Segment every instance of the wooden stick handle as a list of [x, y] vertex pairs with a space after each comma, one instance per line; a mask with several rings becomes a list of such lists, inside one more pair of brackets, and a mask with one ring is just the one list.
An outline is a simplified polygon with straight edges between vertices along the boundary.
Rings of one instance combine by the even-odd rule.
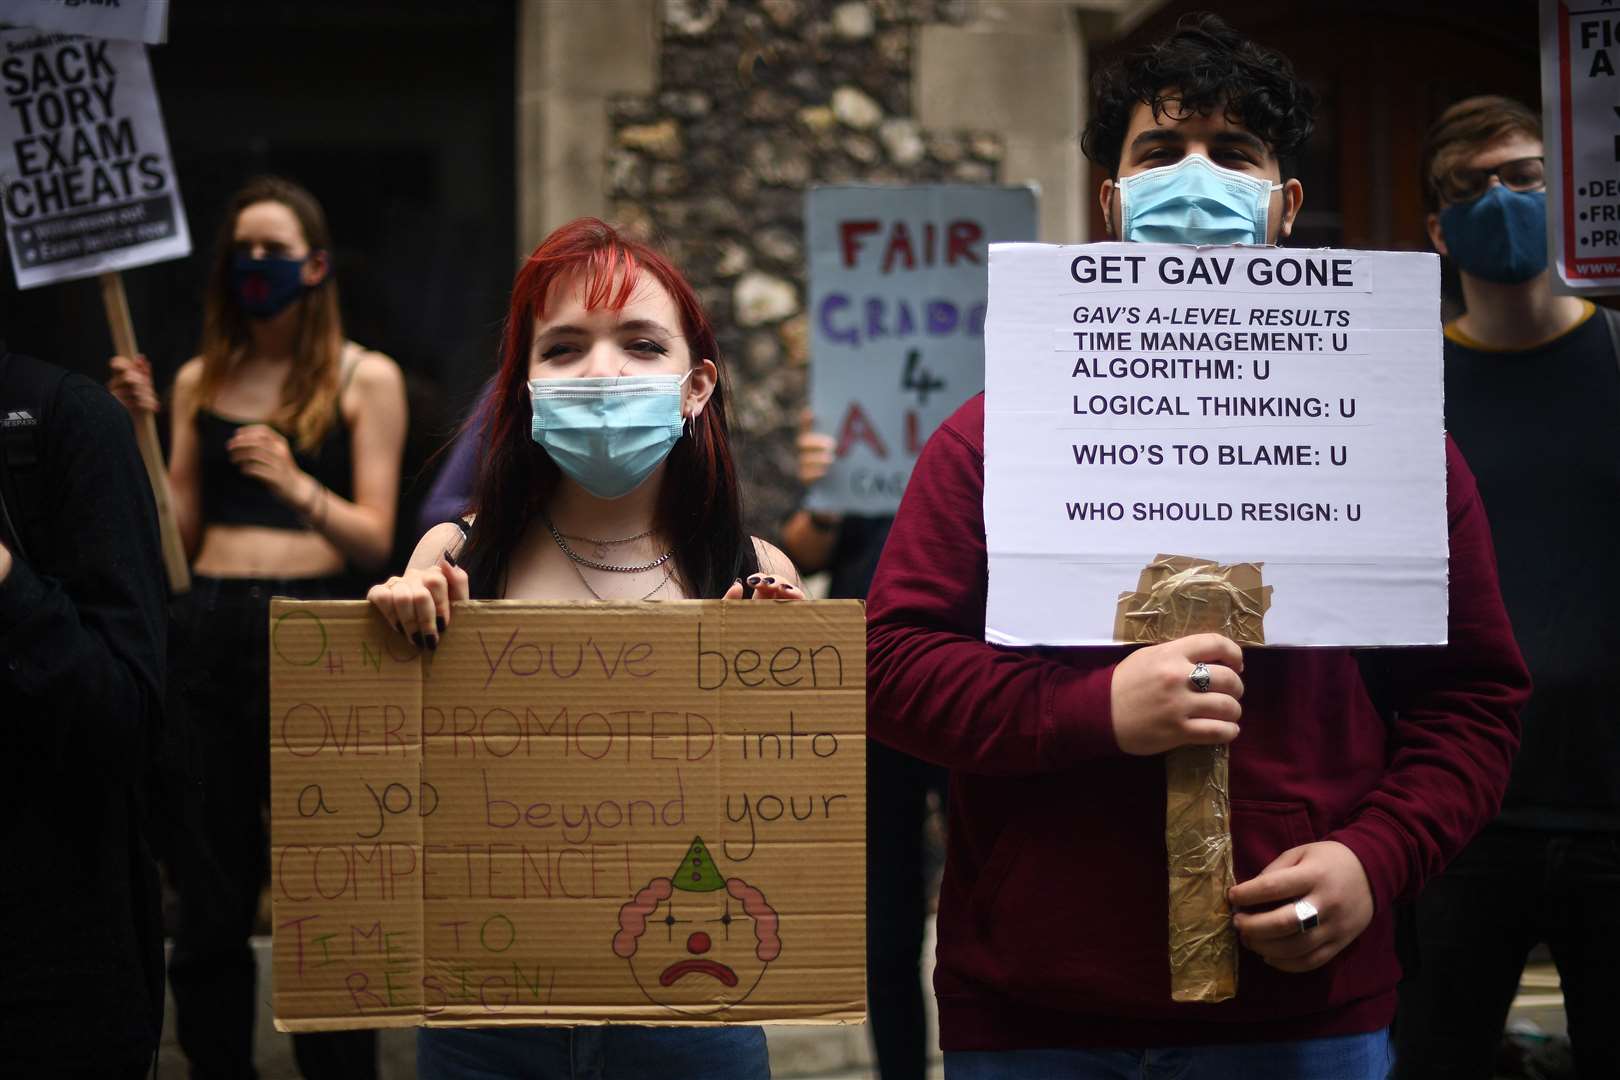
[[[175, 515], [155, 419], [151, 413], [143, 413], [135, 421], [136, 440], [151, 485], [158, 516], [164, 561], [171, 591], [177, 595], [190, 590], [190, 575], [183, 542]], [[118, 354], [134, 359], [139, 352], [120, 271], [99, 274], [103, 302], [114, 346]]]

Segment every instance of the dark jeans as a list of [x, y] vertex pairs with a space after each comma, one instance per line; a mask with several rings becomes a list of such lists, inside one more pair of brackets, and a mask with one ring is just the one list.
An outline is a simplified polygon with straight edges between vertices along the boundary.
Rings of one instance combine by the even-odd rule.
[[419, 1080], [711, 1080], [769, 1080], [770, 1070], [763, 1029], [750, 1026], [703, 1028], [656, 1028], [629, 1026], [605, 1026], [584, 1028], [420, 1029], [417, 1036]]
[[924, 1080], [929, 1045], [920, 964], [927, 910], [928, 869], [925, 860], [924, 831], [930, 791], [938, 791], [943, 803], [949, 772], [869, 739], [867, 765], [868, 822], [867, 833], [867, 949], [870, 1025], [881, 1080]]
[[945, 1080], [1386, 1080], [1390, 1066], [1390, 1042], [1387, 1028], [1372, 1033], [1281, 1042], [1182, 1047], [1093, 1050], [1052, 1049], [999, 1052], [948, 1052], [945, 1056]]
[[[201, 779], [201, 807], [190, 809], [169, 860], [179, 899], [178, 923], [168, 975], [175, 1000], [177, 1038], [190, 1064], [193, 1080], [253, 1078], [253, 1036], [257, 1003], [255, 964], [249, 943], [268, 866], [268, 805], [269, 783], [267, 638], [269, 598], [276, 594], [304, 599], [351, 598], [355, 592], [344, 577], [275, 581], [194, 577], [191, 592], [177, 604], [170, 649], [170, 708], [184, 725], [192, 764]], [[293, 1036], [298, 1067], [309, 1080], [366, 1080], [376, 1076], [374, 1032], [360, 1031]]]
[[1438, 1080], [1489, 1077], [1529, 950], [1542, 941], [1549, 946], [1560, 974], [1574, 1059], [1581, 1077], [1620, 1078], [1620, 916], [1620, 834], [1605, 832], [1559, 832], [1491, 827], [1479, 836], [1418, 898], [1415, 915], [1416, 968], [1401, 985], [1396, 1032], [1397, 1079]]

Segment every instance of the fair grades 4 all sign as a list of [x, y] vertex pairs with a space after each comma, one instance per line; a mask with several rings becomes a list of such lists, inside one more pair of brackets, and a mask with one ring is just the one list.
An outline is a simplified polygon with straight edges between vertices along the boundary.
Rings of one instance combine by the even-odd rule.
[[827, 475], [809, 494], [806, 505], [815, 510], [875, 514], [894, 513], [924, 442], [939, 424], [983, 387], [983, 337], [988, 243], [995, 241], [1028, 241], [1036, 237], [1036, 194], [1032, 188], [955, 185], [897, 186], [856, 185], [815, 187], [807, 195], [806, 229], [810, 276], [811, 405], [817, 429], [835, 437], [835, 460]]

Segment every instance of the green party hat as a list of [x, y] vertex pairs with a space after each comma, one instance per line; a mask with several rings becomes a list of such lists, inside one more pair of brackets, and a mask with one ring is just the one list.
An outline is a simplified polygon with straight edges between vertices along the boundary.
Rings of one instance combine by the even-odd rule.
[[671, 876], [674, 889], [702, 893], [723, 890], [724, 884], [711, 855], [700, 836], [696, 836], [680, 863]]

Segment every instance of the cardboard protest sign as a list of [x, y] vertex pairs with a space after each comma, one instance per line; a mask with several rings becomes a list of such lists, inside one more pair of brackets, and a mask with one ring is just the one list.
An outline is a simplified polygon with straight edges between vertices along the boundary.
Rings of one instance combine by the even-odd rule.
[[985, 512], [989, 566], [987, 640], [1003, 644], [1079, 645], [1162, 639], [1176, 624], [1195, 625], [1216, 597], [1232, 611], [1228, 636], [1267, 645], [1371, 645], [1444, 644], [1447, 630], [1447, 534], [1438, 257], [1432, 254], [1128, 244], [992, 246], [986, 335]]
[[1541, 57], [1544, 155], [1547, 180], [1549, 261], [1554, 268], [1553, 282], [1562, 291], [1579, 294], [1620, 293], [1620, 90], [1620, 68], [1620, 12], [1611, 6], [1562, 0], [1541, 0]]
[[27, 27], [153, 44], [161, 44], [167, 40], [169, 0], [0, 0], [0, 22]]
[[947, 185], [892, 187], [857, 185], [812, 188], [807, 196], [806, 230], [810, 277], [811, 406], [819, 429], [837, 437], [836, 459], [826, 478], [809, 493], [807, 505], [818, 510], [892, 515], [898, 505], [917, 455], [936, 426], [983, 387], [983, 327], [986, 298], [987, 245], [993, 241], [1033, 240], [1036, 235], [1036, 194], [1032, 188]]
[[865, 768], [864, 613], [858, 601], [785, 604], [706, 602], [581, 604], [508, 601], [460, 603], [435, 653], [419, 653], [364, 603], [273, 601], [270, 629], [274, 1016], [283, 1031], [427, 1025], [811, 1023], [860, 1021], [864, 1016]]
[[0, 32], [0, 77], [7, 105], [0, 113], [0, 198], [18, 288], [27, 288], [182, 257], [190, 252], [189, 234], [144, 45], [31, 31]]

